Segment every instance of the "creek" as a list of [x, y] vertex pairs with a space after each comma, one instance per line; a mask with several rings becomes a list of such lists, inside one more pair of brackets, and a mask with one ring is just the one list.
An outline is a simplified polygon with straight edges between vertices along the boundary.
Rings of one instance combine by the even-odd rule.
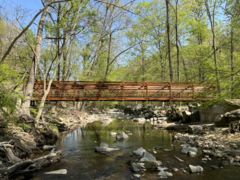
[[[169, 169], [165, 171], [171, 172], [174, 176], [167, 179], [206, 180], [211, 180], [215, 179], [222, 180], [234, 180], [239, 179], [240, 167], [230, 166], [213, 170], [211, 169], [211, 165], [218, 165], [220, 161], [214, 157], [213, 159], [205, 164], [201, 164], [201, 160], [203, 156], [201, 149], [198, 149], [198, 153], [196, 157], [190, 157], [184, 154], [181, 154], [181, 148], [179, 143], [175, 144], [172, 140], [172, 134], [175, 132], [163, 130], [157, 130], [150, 124], [138, 124], [126, 119], [116, 119], [107, 126], [102, 126], [100, 122], [96, 121], [74, 131], [66, 134], [62, 134], [56, 144], [56, 148], [51, 151], [62, 150], [63, 154], [61, 162], [42, 169], [42, 170], [24, 175], [24, 179], [43, 180], [49, 179], [68, 180], [89, 180], [94, 179], [98, 180], [102, 179], [119, 180], [130, 180], [134, 173], [131, 171], [127, 162], [130, 160], [136, 161], [137, 157], [131, 157], [133, 151], [141, 147], [142, 147], [162, 162], [163, 166]], [[100, 145], [101, 142], [112, 144], [121, 148], [122, 150], [104, 154], [95, 152], [95, 147]], [[133, 135], [130, 135], [128, 140], [125, 141], [113, 142], [117, 139], [114, 137], [110, 137], [110, 132], [122, 132], [122, 131], [126, 132], [130, 131]], [[158, 171], [147, 170], [142, 177], [142, 179], [159, 179]], [[204, 169], [204, 173], [190, 173], [188, 166], [189, 164], [196, 165], [201, 165]], [[47, 175], [43, 173], [60, 169], [67, 169], [67, 175]], [[160, 146], [164, 148], [157, 151], [156, 155], [152, 152], [155, 146]], [[184, 162], [178, 161], [174, 156], [181, 158]], [[172, 168], [178, 168], [178, 172], [172, 172]], [[36, 154], [31, 158], [33, 158], [44, 154]], [[187, 172], [184, 173], [181, 168], [184, 168]], [[169, 149], [172, 151], [164, 151], [164, 149]], [[43, 152], [47, 155], [50, 151]]]

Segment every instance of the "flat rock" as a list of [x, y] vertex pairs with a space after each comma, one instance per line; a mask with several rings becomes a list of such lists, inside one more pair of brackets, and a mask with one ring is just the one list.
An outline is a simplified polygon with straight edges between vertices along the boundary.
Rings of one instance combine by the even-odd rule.
[[196, 157], [197, 153], [190, 151], [188, 151], [188, 155], [191, 157]]
[[138, 156], [141, 156], [142, 157], [145, 151], [146, 153], [146, 150], [141, 147], [139, 148], [135, 151], [133, 151], [134, 154]]
[[192, 152], [197, 153], [197, 148], [193, 147], [183, 147], [181, 151], [181, 153], [187, 154], [189, 151]]
[[46, 174], [67, 174], [67, 170], [65, 169], [61, 169], [59, 170], [47, 172], [43, 173]]
[[144, 152], [143, 156], [140, 160], [141, 162], [146, 161], [156, 161], [156, 158], [151, 154], [147, 152]]
[[54, 146], [50, 145], [44, 145], [43, 148], [43, 150], [50, 150], [54, 148], [55, 148], [55, 144]]
[[189, 165], [190, 171], [193, 173], [203, 172], [203, 168], [201, 166], [197, 166]]
[[131, 167], [130, 168], [132, 171], [137, 172], [141, 171], [142, 168], [144, 168], [144, 163], [132, 163]]

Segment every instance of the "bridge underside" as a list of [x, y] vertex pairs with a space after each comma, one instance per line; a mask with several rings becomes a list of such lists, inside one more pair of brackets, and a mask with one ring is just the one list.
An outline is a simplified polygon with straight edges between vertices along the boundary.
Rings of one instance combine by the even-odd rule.
[[[50, 91], [47, 97], [47, 101], [207, 101], [211, 100], [215, 97], [216, 91], [216, 87], [214, 83], [192, 83], [188, 82], [184, 83], [172, 82], [113, 82], [91, 81], [54, 81], [51, 85]], [[34, 86], [33, 100], [41, 100], [44, 94], [44, 81], [37, 81]], [[47, 81], [46, 86], [47, 88], [48, 83]]]

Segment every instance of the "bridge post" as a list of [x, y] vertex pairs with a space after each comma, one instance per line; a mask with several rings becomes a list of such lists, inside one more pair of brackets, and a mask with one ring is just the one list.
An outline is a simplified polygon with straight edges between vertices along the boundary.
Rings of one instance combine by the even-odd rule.
[[99, 87], [98, 96], [98, 101], [100, 101], [101, 94], [100, 85], [101, 87], [101, 82], [99, 82], [98, 89]]
[[146, 82], [146, 98], [148, 102], [148, 82]]
[[169, 84], [169, 98], [171, 102], [172, 96], [172, 89], [171, 85], [172, 85], [170, 81]]
[[195, 98], [195, 94], [194, 87], [194, 83], [192, 83], [192, 87], [193, 95], [193, 101]]
[[75, 95], [75, 87], [76, 81], [74, 81], [74, 102], [76, 100]]
[[122, 95], [122, 101], [124, 101], [124, 82], [122, 82], [122, 92], [121, 97]]

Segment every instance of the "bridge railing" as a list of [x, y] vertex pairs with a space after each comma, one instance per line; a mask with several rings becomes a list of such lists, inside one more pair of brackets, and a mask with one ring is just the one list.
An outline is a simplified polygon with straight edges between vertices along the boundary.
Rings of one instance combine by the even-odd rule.
[[[51, 86], [51, 89], [48, 95], [47, 100], [51, 100], [55, 101], [62, 100], [120, 100], [146, 100], [153, 101], [157, 100], [166, 101], [188, 101], [201, 100], [201, 101], [213, 99], [216, 94], [216, 83], [203, 83], [181, 82], [130, 82], [108, 81], [54, 81]], [[43, 92], [44, 82], [42, 81], [36, 81], [34, 87], [34, 91], [33, 98], [36, 100], [40, 100], [43, 95], [44, 91]], [[48, 85], [48, 82], [45, 83]]]

